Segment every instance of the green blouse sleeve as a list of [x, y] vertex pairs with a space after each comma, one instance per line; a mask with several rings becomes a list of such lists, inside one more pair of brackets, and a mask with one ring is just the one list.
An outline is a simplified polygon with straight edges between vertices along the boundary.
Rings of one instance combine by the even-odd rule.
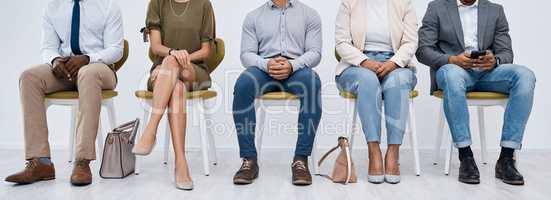
[[206, 2], [203, 7], [203, 17], [201, 31], [201, 42], [209, 42], [214, 40], [215, 38], [215, 21], [214, 12], [210, 1], [206, 1]]
[[160, 30], [161, 28], [161, 19], [159, 6], [159, 1], [157, 0], [150, 0], [150, 2], [148, 8], [146, 19], [146, 28], [151, 30], [152, 29]]

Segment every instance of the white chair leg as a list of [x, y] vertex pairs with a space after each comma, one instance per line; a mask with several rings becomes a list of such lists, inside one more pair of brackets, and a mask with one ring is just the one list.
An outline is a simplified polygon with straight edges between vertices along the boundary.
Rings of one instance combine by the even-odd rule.
[[[148, 121], [149, 114], [148, 109], [150, 108], [145, 108], [147, 109], [144, 109], [142, 121], [141, 120], [139, 131], [136, 136], [135, 140], [139, 140], [139, 137], [140, 139], [142, 135], [145, 130], [145, 126], [147, 125]], [[135, 174], [138, 175], [139, 175], [141, 169], [142, 157], [140, 156], [136, 156], [135, 169]]]
[[358, 112], [355, 100], [350, 100], [351, 105], [353, 109], [352, 116], [352, 122], [351, 131], [349, 139], [349, 145], [350, 153], [352, 154], [353, 151], [354, 137], [359, 131], [357, 124], [358, 124]]
[[199, 119], [201, 147], [201, 151], [203, 160], [203, 167], [205, 177], [210, 175], [210, 171], [208, 145], [208, 139], [206, 123], [206, 119], [204, 115], [204, 103], [202, 99], [199, 100], [194, 100], [197, 104], [191, 109], [195, 109], [194, 115], [193, 116], [198, 118]]
[[[213, 165], [217, 165], [217, 154], [214, 136], [214, 131], [213, 133], [212, 129], [206, 129], [206, 134], [208, 138], [208, 147], [209, 156], [210, 160]], [[207, 107], [210, 107], [208, 101], [204, 100], [203, 103], [203, 111], [206, 122], [207, 121], [213, 122], [214, 119], [213, 118], [211, 113], [209, 113]]]
[[[105, 108], [107, 111], [108, 115], [108, 119], [111, 129], [111, 130], [115, 128], [116, 128], [116, 117], [114, 104], [113, 99], [108, 99], [101, 103], [105, 106]], [[98, 145], [99, 160], [101, 160], [103, 155], [104, 141], [103, 131], [101, 122], [98, 125], [98, 133], [96, 137]], [[100, 116], [99, 121], [101, 121], [101, 115]]]
[[70, 163], [73, 161], [74, 157], [74, 147], [76, 131], [76, 119], [78, 115], [78, 106], [74, 105], [72, 106], [71, 107], [70, 126], [68, 145], [68, 151], [69, 149], [68, 158], [68, 162]]
[[98, 126], [96, 138], [97, 148], [96, 152], [98, 153], [98, 157], [100, 161], [102, 160], [104, 144], [103, 134], [103, 130], [102, 126], [103, 124], [101, 118], [101, 114], [98, 121]]
[[214, 139], [214, 134], [207, 130], [207, 135], [206, 135], [208, 143], [208, 148], [210, 163], [213, 165], [217, 165], [217, 150]]
[[413, 99], [411, 99], [409, 105], [409, 119], [407, 123], [408, 125], [406, 126], [409, 131], [405, 131], [410, 133], [410, 138], [413, 152], [415, 168], [415, 172], [417, 176], [420, 176], [421, 172], [420, 161], [418, 145], [417, 137], [416, 124], [415, 115], [414, 104]]
[[[165, 133], [163, 151], [163, 164], [166, 165], [168, 164], [169, 155], [169, 151], [171, 135], [171, 130], [168, 118], [168, 116], [167, 117], [166, 122]], [[168, 113], [166, 114], [168, 115]]]
[[113, 99], [108, 99], [110, 100], [106, 100], [105, 104], [107, 111], [109, 119], [109, 121], [111, 129], [115, 129], [117, 125], [117, 122], [115, 108]]
[[436, 139], [434, 149], [434, 153], [433, 164], [436, 165], [438, 164], [439, 160], [442, 142], [444, 131], [444, 127], [445, 117], [442, 104], [440, 104], [438, 114], [438, 120], [436, 132]]
[[257, 159], [260, 160], [261, 150], [263, 140], [264, 130], [264, 124], [266, 117], [266, 112], [262, 105], [259, 103], [258, 102], [258, 106], [256, 109], [258, 113], [258, 118], [255, 120], [257, 121], [256, 130], [259, 130], [255, 133], [256, 135], [256, 141], [257, 155]]
[[487, 164], [487, 148], [486, 143], [485, 124], [485, 117], [484, 108], [481, 106], [480, 105], [477, 109], [478, 115], [479, 131], [481, 150], [481, 160], [483, 164]]
[[[453, 142], [451, 134], [449, 130], [449, 126], [448, 125], [446, 125], [447, 141], [448, 142], [446, 146], [446, 156], [444, 172], [445, 175], [449, 175], [451, 162], [453, 150]], [[445, 122], [446, 124], [447, 124], [447, 122]]]

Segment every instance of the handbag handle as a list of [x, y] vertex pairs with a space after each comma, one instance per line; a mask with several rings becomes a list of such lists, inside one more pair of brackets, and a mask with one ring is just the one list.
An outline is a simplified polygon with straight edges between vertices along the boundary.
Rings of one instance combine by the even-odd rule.
[[[346, 140], [344, 141], [348, 142], [348, 138], [343, 136], [341, 136], [338, 138], [338, 142], [337, 146], [334, 147], [321, 157], [321, 158], [318, 162], [318, 167], [321, 166], [322, 163], [328, 156], [329, 155], [341, 146], [341, 140]], [[349, 157], [348, 155], [347, 159]]]
[[136, 126], [134, 125], [140, 120], [138, 119], [131, 121], [119, 126], [120, 127], [115, 128], [114, 131], [115, 132], [123, 132], [128, 130]]
[[329, 155], [337, 149], [338, 149], [340, 145], [338, 145], [336, 146], [331, 149], [325, 154], [324, 154], [318, 162], [318, 167], [320, 167], [323, 162], [328, 156]]
[[[348, 138], [343, 136], [340, 136], [338, 139], [338, 144], [327, 152], [328, 153], [324, 154], [318, 162], [318, 167], [320, 167], [324, 160], [333, 152], [340, 147], [344, 147], [344, 149], [347, 161], [347, 165], [346, 172], [347, 176], [344, 185], [348, 184], [351, 178], [352, 174], [352, 162], [348, 145]], [[327, 178], [332, 179], [331, 177], [326, 176]]]
[[128, 122], [116, 128], [111, 132], [116, 133], [121, 133], [126, 132], [132, 129], [133, 129], [129, 137], [130, 141], [134, 141], [136, 134], [137, 133], [140, 120], [137, 117], [135, 120]]
[[348, 140], [347, 139], [342, 143], [344, 143], [343, 145], [344, 147], [347, 161], [347, 165], [346, 172], [347, 176], [344, 185], [348, 184], [351, 178], [352, 174], [352, 162], [351, 158], [350, 151], [348, 144]]

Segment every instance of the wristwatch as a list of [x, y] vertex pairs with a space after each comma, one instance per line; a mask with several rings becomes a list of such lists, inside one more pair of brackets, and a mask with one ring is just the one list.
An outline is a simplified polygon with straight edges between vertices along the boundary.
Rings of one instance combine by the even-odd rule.
[[168, 55], [171, 55], [171, 52], [176, 50], [177, 49], [172, 49], [172, 48], [168, 51]]
[[501, 61], [499, 57], [495, 56], [494, 55], [496, 62], [496, 67], [500, 65], [501, 65]]
[[59, 56], [54, 58], [53, 58], [50, 63], [51, 65], [52, 66], [53, 66], [56, 60], [57, 59], [62, 57]]

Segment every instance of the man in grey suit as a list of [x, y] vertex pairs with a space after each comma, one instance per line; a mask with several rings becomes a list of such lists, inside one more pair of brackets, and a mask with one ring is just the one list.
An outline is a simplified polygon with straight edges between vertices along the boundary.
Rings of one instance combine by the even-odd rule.
[[422, 26], [419, 31], [419, 48], [416, 55], [419, 61], [431, 68], [432, 91], [443, 90], [444, 111], [451, 131], [454, 144], [459, 150], [459, 159], [461, 163], [459, 171], [459, 181], [471, 184], [480, 184], [480, 175], [470, 148], [471, 140], [469, 125], [469, 114], [467, 105], [466, 92], [475, 91], [483, 91], [504, 93], [509, 95], [509, 99], [505, 113], [501, 142], [501, 153], [495, 168], [495, 177], [506, 183], [516, 185], [524, 185], [524, 179], [515, 166], [514, 151], [521, 149], [524, 131], [532, 108], [536, 77], [530, 69], [523, 66], [513, 64], [513, 53], [508, 23], [502, 6], [486, 0], [435, 0], [429, 4]]

